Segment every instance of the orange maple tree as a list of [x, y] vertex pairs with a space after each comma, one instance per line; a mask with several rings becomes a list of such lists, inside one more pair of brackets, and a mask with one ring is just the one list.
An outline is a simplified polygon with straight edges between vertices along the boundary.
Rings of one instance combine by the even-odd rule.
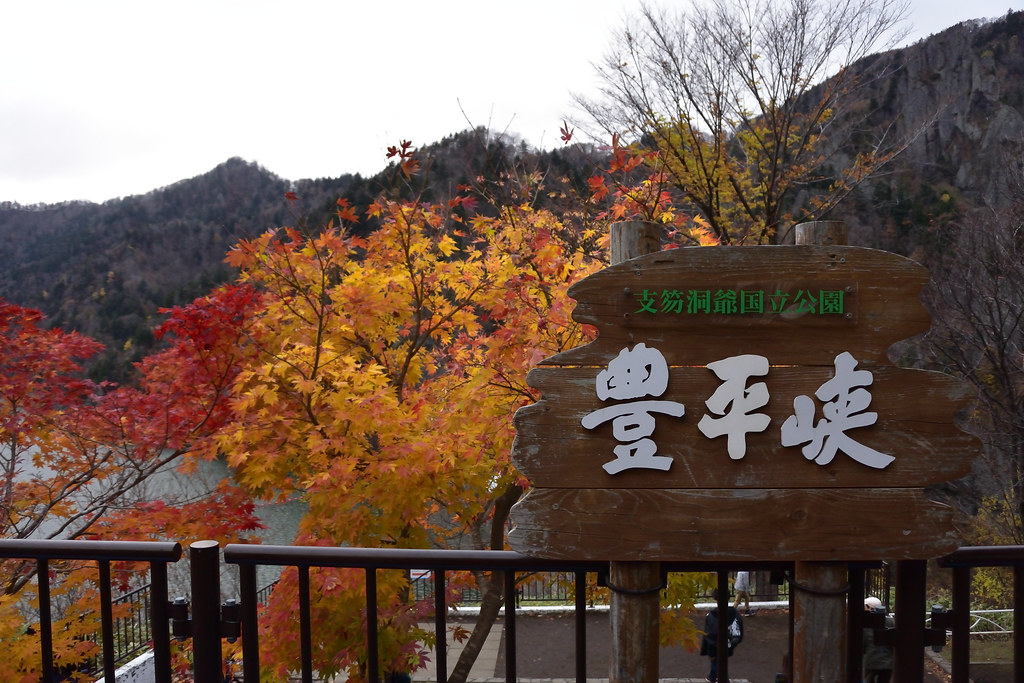
[[[263, 293], [261, 306], [245, 331], [256, 353], [237, 374], [229, 418], [196, 457], [225, 456], [238, 482], [254, 495], [272, 499], [301, 499], [307, 506], [296, 544], [410, 547], [503, 548], [507, 513], [527, 485], [509, 463], [514, 410], [539, 398], [526, 382], [527, 372], [542, 359], [590, 340], [593, 332], [572, 321], [567, 287], [604, 265], [604, 237], [591, 229], [564, 224], [553, 213], [523, 205], [488, 204], [492, 216], [473, 215], [478, 196], [463, 193], [443, 205], [379, 200], [366, 211], [381, 227], [366, 237], [353, 236], [344, 227], [358, 215], [347, 203], [339, 204], [338, 223], [313, 233], [305, 226], [277, 229], [236, 245], [227, 260], [241, 271], [240, 282]], [[319, 634], [314, 646], [315, 669], [328, 675], [343, 670], [356, 680], [365, 674], [363, 574], [324, 568], [312, 573], [323, 598], [311, 606]], [[380, 571], [378, 578], [382, 665], [393, 670], [410, 671], [419, 667], [434, 635], [416, 628], [426, 607], [407, 601], [408, 575]], [[617, 182], [610, 217], [636, 217], [662, 222], [675, 245], [714, 243], [705, 226], [675, 213], [666, 193], [652, 192], [650, 178], [633, 187], [618, 178], [640, 164], [632, 151], [616, 146], [608, 176]], [[294, 612], [297, 574], [285, 571], [271, 598], [261, 658], [271, 675], [282, 675], [298, 657]], [[501, 577], [480, 575], [481, 615], [451, 679], [463, 680], [501, 605]], [[394, 149], [411, 177], [419, 167], [408, 143]], [[590, 204], [596, 207], [607, 194], [595, 180]], [[603, 244], [597, 253], [586, 253], [578, 244]]]

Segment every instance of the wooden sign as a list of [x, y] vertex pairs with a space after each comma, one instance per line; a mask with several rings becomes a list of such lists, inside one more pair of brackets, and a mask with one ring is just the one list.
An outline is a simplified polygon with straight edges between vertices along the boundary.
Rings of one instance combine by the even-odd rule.
[[535, 487], [512, 511], [509, 544], [520, 552], [544, 557], [625, 561], [778, 559], [785, 560], [911, 559], [938, 556], [957, 547], [951, 509], [925, 498], [924, 487], [967, 475], [978, 442], [955, 427], [954, 418], [972, 399], [967, 385], [943, 374], [896, 367], [885, 354], [892, 343], [926, 331], [930, 320], [918, 297], [929, 276], [920, 265], [891, 253], [846, 246], [678, 248], [643, 256], [610, 267], [573, 286], [574, 319], [598, 327], [598, 340], [543, 361], [527, 380], [543, 394], [540, 401], [517, 411], [513, 462]]

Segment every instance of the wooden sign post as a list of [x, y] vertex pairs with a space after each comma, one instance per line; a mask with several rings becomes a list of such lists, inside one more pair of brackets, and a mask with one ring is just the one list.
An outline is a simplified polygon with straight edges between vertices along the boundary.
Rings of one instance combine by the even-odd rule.
[[540, 401], [517, 411], [513, 462], [534, 487], [512, 510], [509, 544], [519, 552], [543, 557], [621, 562], [782, 560], [820, 562], [874, 559], [923, 559], [949, 552], [957, 546], [952, 509], [927, 499], [923, 487], [967, 475], [977, 441], [953, 426], [954, 414], [972, 398], [966, 385], [943, 374], [895, 367], [885, 353], [893, 343], [927, 330], [930, 318], [918, 299], [928, 271], [910, 260], [882, 251], [838, 245], [684, 248], [645, 254], [613, 265], [576, 284], [569, 293], [577, 302], [573, 319], [598, 327], [597, 340], [543, 361], [527, 379], [543, 395]]
[[[847, 662], [846, 615], [847, 604], [845, 590], [849, 582], [847, 568], [840, 563], [795, 562], [791, 584], [793, 639], [789, 662], [791, 679], [801, 681], [843, 681]], [[836, 222], [803, 223], [796, 227], [796, 245], [847, 245], [848, 236], [845, 224]]]
[[[656, 683], [659, 677], [660, 605], [661, 571], [657, 562], [625, 562], [611, 561], [609, 568], [611, 648], [609, 683]], [[613, 264], [623, 262], [635, 257], [660, 251], [660, 225], [636, 221], [615, 223], [612, 227], [610, 238], [610, 259]]]

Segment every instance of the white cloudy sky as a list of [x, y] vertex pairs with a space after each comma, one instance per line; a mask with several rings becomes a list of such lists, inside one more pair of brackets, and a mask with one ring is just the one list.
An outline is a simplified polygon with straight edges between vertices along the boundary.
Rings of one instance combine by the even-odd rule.
[[[385, 148], [405, 138], [422, 145], [477, 124], [514, 132], [534, 145], [550, 149], [558, 143], [560, 121], [572, 113], [570, 93], [590, 91], [594, 82], [593, 66], [606, 50], [613, 31], [638, 0], [290, 0], [128, 0], [2, 0], [0, 14], [0, 200], [25, 204], [80, 199], [97, 201], [149, 191], [207, 171], [234, 155], [257, 163], [287, 179], [337, 176], [347, 172], [375, 173], [386, 165]], [[1024, 9], [1024, 0], [912, 0], [909, 43], [967, 19], [1002, 16], [1010, 9]]]

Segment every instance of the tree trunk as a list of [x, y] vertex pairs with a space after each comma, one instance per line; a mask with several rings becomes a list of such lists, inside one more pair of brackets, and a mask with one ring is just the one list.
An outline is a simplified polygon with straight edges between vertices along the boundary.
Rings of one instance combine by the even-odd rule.
[[466, 642], [457, 662], [448, 679], [448, 683], [465, 683], [474, 664], [488, 636], [503, 603], [503, 594], [504, 572], [492, 572], [491, 576], [484, 583], [481, 602], [480, 611], [470, 637]]
[[[478, 581], [482, 592], [480, 611], [470, 637], [466, 642], [457, 662], [448, 679], [448, 683], [465, 683], [472, 667], [480, 653], [503, 603], [504, 572], [493, 572], [489, 578]], [[521, 496], [523, 488], [516, 484], [512, 484], [496, 499], [491, 529], [490, 544], [492, 550], [504, 550], [504, 527], [511, 507]], [[438, 634], [438, 638], [443, 638], [446, 634]]]

